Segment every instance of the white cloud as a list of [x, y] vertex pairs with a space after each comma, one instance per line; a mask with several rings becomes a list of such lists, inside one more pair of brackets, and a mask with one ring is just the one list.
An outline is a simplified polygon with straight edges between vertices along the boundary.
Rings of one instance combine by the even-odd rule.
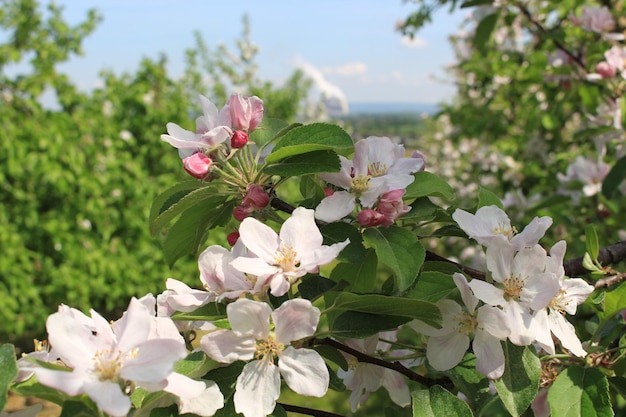
[[416, 36], [415, 35], [412, 39], [410, 36], [406, 35], [400, 39], [401, 44], [410, 48], [420, 48], [425, 47], [429, 44], [426, 41]]
[[346, 114], [348, 110], [348, 102], [345, 94], [338, 86], [333, 84], [326, 80], [321, 70], [297, 56], [294, 60], [294, 65], [305, 73], [306, 76], [312, 80], [316, 88], [320, 91], [323, 100], [329, 111]]
[[366, 64], [362, 62], [352, 62], [340, 66], [334, 67], [325, 67], [320, 70], [325, 74], [338, 74], [344, 76], [352, 76], [366, 73], [368, 68]]

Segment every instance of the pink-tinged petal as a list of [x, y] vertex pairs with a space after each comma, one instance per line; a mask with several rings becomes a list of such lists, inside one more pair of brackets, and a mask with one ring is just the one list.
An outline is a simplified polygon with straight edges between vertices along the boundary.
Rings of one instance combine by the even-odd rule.
[[352, 213], [356, 206], [356, 199], [354, 195], [345, 191], [337, 191], [330, 196], [323, 199], [315, 210], [315, 218], [327, 222], [334, 222], [342, 219]]
[[172, 339], [152, 339], [143, 343], [134, 350], [126, 353], [136, 355], [124, 361], [120, 374], [125, 379], [139, 382], [144, 381], [151, 383], [159, 383], [167, 378], [172, 371], [174, 364], [185, 357], [187, 353], [184, 342]]
[[582, 357], [587, 356], [587, 352], [583, 349], [581, 342], [576, 334], [574, 326], [562, 315], [557, 311], [551, 311], [548, 318], [552, 332], [561, 342], [562, 346], [577, 356]]
[[195, 380], [177, 372], [173, 372], [166, 377], [167, 384], [163, 389], [164, 391], [175, 395], [180, 398], [194, 398], [200, 396], [204, 391], [206, 387], [204, 381], [199, 380]]
[[550, 407], [547, 398], [549, 390], [549, 387], [540, 388], [532, 403], [531, 404], [531, 408], [533, 412], [535, 417], [550, 417], [551, 413]]
[[314, 210], [299, 207], [294, 210], [292, 214], [282, 225], [279, 235], [282, 243], [291, 248], [295, 251], [300, 259], [310, 256], [312, 251], [321, 247], [323, 241], [323, 237], [315, 222]]
[[358, 363], [355, 368], [344, 371], [340, 368], [337, 373], [351, 393], [349, 401], [350, 401], [352, 412], [356, 412], [357, 408], [365, 403], [368, 398], [370, 393], [379, 389], [383, 380], [384, 368], [369, 364], [363, 363]]
[[131, 407], [131, 402], [129, 397], [123, 393], [118, 383], [107, 381], [95, 381], [84, 386], [84, 391], [98, 406], [101, 410], [113, 417], [123, 417], [127, 415]]
[[467, 280], [463, 274], [459, 273], [453, 273], [453, 280], [460, 292], [462, 300], [465, 305], [471, 314], [474, 312], [479, 301], [472, 291], [469, 285]]
[[315, 333], [321, 315], [320, 310], [316, 307], [312, 306], [311, 302], [305, 299], [292, 299], [284, 303], [271, 314], [275, 327], [276, 341], [283, 344], [288, 344], [293, 341], [299, 340], [305, 337], [311, 336]]
[[392, 166], [388, 171], [388, 175], [403, 175], [407, 174], [411, 175], [415, 173], [423, 170], [425, 166], [425, 160], [420, 158], [402, 158], [397, 160], [396, 160]]
[[536, 217], [526, 226], [522, 232], [514, 236], [511, 240], [513, 247], [518, 250], [525, 247], [530, 247], [536, 245], [540, 239], [544, 236], [546, 231], [552, 224], [552, 217], [545, 216], [540, 218]]
[[490, 379], [496, 379], [501, 377], [505, 369], [505, 359], [504, 354], [500, 340], [482, 331], [476, 331], [472, 346], [473, 350], [476, 356], [476, 367], [479, 372]]
[[[414, 182], [415, 178], [413, 175], [389, 174], [379, 178], [382, 178], [385, 182], [387, 190], [391, 190], [404, 189], [413, 182]], [[376, 179], [372, 179], [373, 182]]]
[[243, 335], [227, 330], [218, 330], [209, 333], [203, 336], [200, 342], [201, 349], [210, 357], [214, 360], [221, 363], [231, 363], [238, 360], [249, 360], [253, 358], [256, 351], [256, 341], [252, 335]]
[[341, 166], [339, 173], [320, 173], [319, 176], [325, 181], [331, 184], [341, 188], [348, 191], [351, 187], [352, 178], [351, 174], [353, 169], [352, 161], [349, 160], [343, 156], [339, 155]]
[[202, 133], [208, 131], [212, 128], [218, 124], [218, 110], [214, 103], [210, 101], [207, 97], [201, 95], [199, 96], [203, 112], [203, 116], [199, 117], [196, 121], [196, 129], [198, 133]]
[[205, 387], [205, 388], [201, 394], [193, 398], [185, 397], [179, 397], [179, 414], [191, 413], [200, 416], [211, 416], [215, 414], [217, 410], [224, 407], [224, 397], [219, 388], [213, 381], [201, 381]]
[[564, 305], [558, 305], [562, 308], [569, 314], [572, 315], [576, 314], [577, 306], [585, 302], [585, 301], [594, 289], [594, 287], [580, 278], [572, 278], [563, 280], [561, 288], [565, 293]]
[[384, 137], [371, 136], [362, 140], [368, 144], [368, 152], [367, 156], [370, 163], [378, 163], [381, 167], [386, 167], [387, 169], [393, 165], [398, 159], [404, 157], [404, 146], [395, 144], [388, 137]]
[[45, 368], [38, 367], [36, 368], [31, 368], [37, 378], [38, 382], [46, 386], [54, 388], [71, 396], [77, 395], [83, 392], [83, 386], [86, 380], [93, 378], [87, 371], [79, 370], [75, 370], [71, 372], [53, 370]]
[[311, 259], [306, 260], [310, 262], [301, 262], [300, 267], [308, 272], [315, 272], [318, 266], [325, 265], [335, 260], [341, 251], [350, 243], [349, 238], [344, 241], [327, 246], [323, 246], [315, 250]]
[[509, 336], [510, 332], [506, 318], [502, 311], [498, 307], [494, 307], [487, 305], [483, 305], [477, 311], [476, 317], [478, 324], [478, 328], [483, 330], [495, 337], [499, 339], [504, 339]]
[[453, 331], [445, 335], [439, 336], [433, 336], [428, 339], [427, 348], [427, 358], [431, 366], [437, 370], [444, 371], [453, 368], [461, 361], [469, 346], [469, 336], [456, 331]]
[[263, 101], [257, 96], [249, 97], [251, 109], [251, 115], [249, 123], [248, 131], [251, 132], [259, 126], [262, 121], [264, 113]]
[[244, 417], [265, 417], [273, 411], [280, 393], [280, 374], [277, 366], [269, 362], [255, 360], [245, 365], [240, 375], [237, 379], [234, 397], [235, 411], [244, 415]]
[[267, 338], [270, 330], [270, 315], [272, 311], [271, 307], [266, 303], [259, 302], [241, 298], [227, 306], [227, 314], [232, 330], [241, 334], [252, 335], [258, 340]]
[[321, 356], [316, 351], [309, 349], [295, 349], [290, 346], [280, 354], [278, 365], [281, 374], [290, 388], [297, 393], [307, 396], [320, 397], [325, 395], [327, 391], [329, 383], [329, 373], [325, 363]]
[[392, 401], [396, 404], [402, 407], [408, 406], [411, 402], [411, 396], [407, 385], [403, 376], [396, 372], [391, 370], [385, 369], [382, 381], [383, 387], [387, 390]]
[[369, 144], [367, 140], [363, 139], [356, 142], [355, 147], [355, 151], [352, 160], [354, 176], [356, 177], [361, 175], [365, 176], [369, 175], [369, 171], [368, 166], [369, 162]]
[[254, 218], [248, 217], [242, 221], [239, 229], [240, 239], [249, 250], [267, 263], [273, 263], [276, 250], [279, 250], [280, 240], [278, 235], [273, 229]]
[[246, 279], [245, 274], [233, 267], [230, 263], [234, 258], [232, 253], [224, 247], [217, 245], [210, 246], [201, 253], [198, 260], [198, 264], [200, 272], [200, 279], [208, 290], [215, 294], [221, 294], [225, 291], [230, 290], [245, 290], [251, 287]]
[[498, 288], [493, 285], [483, 281], [475, 279], [472, 279], [468, 284], [477, 298], [489, 305], [494, 306], [503, 306], [505, 302], [503, 290]]
[[175, 279], [169, 278], [166, 282], [166, 288], [171, 291], [162, 294], [159, 300], [166, 303], [169, 307], [175, 311], [188, 312], [195, 311], [197, 308], [206, 304], [211, 300], [211, 294], [206, 291], [192, 289], [184, 283]]
[[[116, 329], [118, 338], [117, 342], [116, 349], [122, 352], [128, 352], [140, 344], [149, 339], [152, 322], [155, 314], [150, 314], [138, 300], [133, 297], [130, 302], [127, 310], [124, 314], [123, 319], [119, 320], [120, 326]], [[99, 335], [103, 331], [98, 331]], [[94, 312], [91, 313], [93, 317]], [[94, 321], [96, 320], [95, 316]]]
[[[282, 296], [287, 293], [291, 286], [290, 282], [287, 279], [286, 275], [282, 273], [278, 273], [272, 277], [269, 283], [270, 287], [270, 291], [272, 295], [278, 297]], [[304, 275], [304, 273], [297, 275], [293, 275], [297, 277]]]

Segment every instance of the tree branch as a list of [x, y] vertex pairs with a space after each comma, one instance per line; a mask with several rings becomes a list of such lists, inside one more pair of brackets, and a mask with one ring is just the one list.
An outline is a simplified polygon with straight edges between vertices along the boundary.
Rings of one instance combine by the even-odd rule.
[[[599, 251], [598, 260], [602, 266], [614, 264], [626, 259], [626, 241], [622, 241], [607, 247], [601, 248]], [[589, 271], [583, 267], [583, 257], [579, 257], [564, 262], [565, 275], [571, 277], [580, 276], [589, 273]]]
[[307, 340], [307, 345], [311, 346], [318, 345], [328, 345], [353, 356], [360, 362], [368, 363], [393, 370], [405, 376], [411, 380], [415, 381], [425, 386], [430, 387], [438, 384], [443, 386], [444, 385], [448, 385], [448, 380], [435, 380], [425, 377], [414, 372], [400, 363], [401, 362], [391, 362], [373, 357], [350, 347], [330, 338], [312, 338]]
[[313, 416], [318, 417], [343, 417], [341, 415], [329, 412], [303, 407], [287, 404], [282, 403], [278, 402], [277, 404], [284, 408], [286, 411], [301, 414]]

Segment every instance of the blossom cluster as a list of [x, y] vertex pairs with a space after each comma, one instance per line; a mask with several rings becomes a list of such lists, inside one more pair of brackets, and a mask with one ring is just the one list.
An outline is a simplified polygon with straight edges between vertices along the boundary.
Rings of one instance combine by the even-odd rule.
[[[585, 301], [594, 288], [581, 278], [566, 278], [563, 263], [566, 246], [564, 241], [557, 242], [548, 253], [537, 243], [553, 222], [549, 217], [536, 218], [519, 233], [511, 225], [510, 220], [504, 211], [496, 206], [483, 206], [473, 214], [460, 209], [455, 210], [452, 217], [469, 236], [485, 247], [487, 268], [490, 274], [490, 282], [474, 278], [468, 282], [463, 274], [455, 273], [454, 280], [459, 290], [465, 308], [451, 300], [445, 299], [438, 303], [444, 318], [442, 329], [435, 329], [418, 322], [413, 323], [413, 328], [429, 337], [426, 356], [434, 369], [443, 370], [451, 369], [461, 361], [473, 335], [472, 349], [476, 355], [478, 371], [492, 379], [500, 378], [504, 372], [505, 358], [500, 341], [508, 338], [512, 343], [522, 346], [536, 343], [542, 349], [550, 355], [556, 354], [553, 336], [560, 341], [562, 347], [576, 356], [583, 357], [587, 354], [576, 334], [573, 325], [565, 319], [564, 314], [575, 314], [578, 305]], [[477, 308], [479, 301], [484, 304]]]

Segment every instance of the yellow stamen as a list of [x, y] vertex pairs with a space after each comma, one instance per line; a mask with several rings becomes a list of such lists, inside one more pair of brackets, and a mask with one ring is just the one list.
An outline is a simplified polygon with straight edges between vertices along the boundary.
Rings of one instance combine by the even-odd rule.
[[512, 277], [507, 278], [503, 281], [504, 289], [504, 299], [509, 300], [519, 301], [521, 294], [523, 288], [525, 284], [525, 280], [514, 276], [510, 276]]

